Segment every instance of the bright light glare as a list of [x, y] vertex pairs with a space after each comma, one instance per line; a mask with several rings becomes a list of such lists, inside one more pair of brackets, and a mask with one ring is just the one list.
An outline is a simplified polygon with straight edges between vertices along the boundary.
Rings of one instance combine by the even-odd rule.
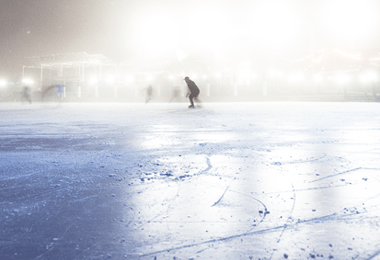
[[273, 78], [278, 78], [283, 76], [283, 72], [278, 70], [272, 69], [268, 71], [268, 75]]
[[190, 13], [189, 16], [184, 18], [183, 25], [185, 35], [183, 35], [188, 43], [194, 46], [204, 48], [209, 48], [218, 53], [222, 52], [230, 47], [230, 43], [233, 37], [233, 33], [234, 23], [227, 11], [215, 5], [211, 6], [205, 5]]
[[243, 79], [249, 79], [251, 77], [251, 73], [249, 68], [242, 68], [244, 69], [240, 69], [240, 71], [238, 73], [239, 77]]
[[26, 78], [21, 81], [25, 84], [31, 85], [35, 82], [33, 80]]
[[248, 22], [253, 27], [252, 36], [253, 40], [259, 42], [262, 47], [273, 50], [278, 50], [288, 46], [293, 43], [298, 33], [300, 26], [299, 18], [297, 10], [292, 5], [286, 1], [280, 0], [263, 0], [257, 5], [253, 5], [253, 11]]
[[115, 77], [113, 76], [109, 76], [105, 79], [108, 84], [113, 84], [115, 81]]
[[313, 79], [317, 82], [322, 82], [323, 80], [323, 76], [319, 74], [317, 74], [313, 76]]
[[338, 83], [343, 84], [345, 84], [349, 82], [350, 80], [350, 76], [346, 74], [340, 74], [336, 76], [335, 79]]
[[97, 77], [94, 76], [89, 79], [89, 83], [93, 85], [98, 83], [98, 81]]
[[366, 37], [374, 31], [377, 20], [377, 5], [374, 0], [332, 0], [325, 3], [327, 3], [322, 14], [322, 20], [325, 26], [330, 30], [332, 34], [344, 40], [353, 40], [359, 37]]
[[304, 74], [301, 72], [297, 73], [296, 73], [289, 75], [289, 81], [294, 82], [292, 83], [299, 82], [300, 82], [304, 80], [305, 78]]
[[372, 82], [376, 82], [378, 79], [378, 77], [376, 73], [372, 71], [371, 72], [367, 72], [363, 74], [360, 76], [360, 80], [365, 83]]
[[146, 14], [140, 24], [138, 30], [138, 34], [139, 42], [142, 48], [149, 54], [153, 56], [161, 54], [174, 47], [175, 43], [175, 33], [179, 30], [176, 27], [177, 23], [174, 22], [171, 17], [165, 14], [161, 13], [156, 13], [152, 14]]
[[128, 75], [125, 77], [127, 82], [129, 83], [134, 82], [134, 76], [132, 75]]
[[7, 83], [6, 80], [1, 79], [0, 82], [0, 87], [5, 87]]

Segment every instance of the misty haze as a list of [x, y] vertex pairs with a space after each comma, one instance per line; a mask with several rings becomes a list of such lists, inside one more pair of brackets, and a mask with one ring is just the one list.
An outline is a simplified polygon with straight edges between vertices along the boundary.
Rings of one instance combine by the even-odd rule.
[[0, 7], [0, 260], [53, 259], [71, 260], [88, 259], [301, 259], [380, 259], [380, 176], [380, 2], [376, 0], [247, 0], [195, 1], [151, 0], [131, 1], [71, 0], [58, 2], [49, 0], [3, 0]]

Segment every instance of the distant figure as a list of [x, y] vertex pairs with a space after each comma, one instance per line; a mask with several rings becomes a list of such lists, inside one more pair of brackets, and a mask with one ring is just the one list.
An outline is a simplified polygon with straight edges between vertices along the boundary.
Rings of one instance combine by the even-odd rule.
[[174, 87], [172, 90], [172, 96], [169, 102], [170, 104], [175, 98], [175, 100], [179, 100], [180, 102], [180, 91], [179, 87]]
[[58, 94], [60, 98], [62, 98], [61, 87], [61, 85], [59, 85], [58, 88]]
[[32, 102], [30, 92], [30, 88], [28, 86], [24, 86], [23, 89], [23, 95], [22, 93], [23, 98], [29, 102], [31, 104]]
[[146, 100], [145, 104], [149, 102], [153, 97], [153, 89], [151, 85], [149, 85], [146, 91]]
[[58, 86], [56, 85], [52, 85], [48, 87], [43, 90], [42, 95], [42, 101], [43, 101], [45, 97], [50, 91], [51, 90], [55, 88], [58, 88], [58, 93], [60, 96], [60, 90]]
[[194, 105], [193, 99], [199, 103], [201, 102], [198, 100], [198, 96], [200, 92], [199, 88], [197, 86], [193, 81], [188, 78], [190, 77], [185, 77], [184, 80], [186, 81], [189, 91], [186, 96], [187, 97], [189, 97], [190, 103], [191, 103], [189, 107], [190, 108], [195, 108]]

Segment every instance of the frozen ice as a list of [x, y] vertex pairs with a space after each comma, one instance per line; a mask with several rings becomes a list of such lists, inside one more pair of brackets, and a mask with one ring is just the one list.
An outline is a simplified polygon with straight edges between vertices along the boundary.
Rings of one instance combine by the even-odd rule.
[[58, 105], [51, 103], [32, 104], [0, 103], [0, 259], [270, 259], [380, 259], [380, 110], [379, 103], [257, 102], [253, 103], [206, 103], [200, 108], [189, 110], [184, 103], [115, 104], [111, 103], [63, 103]]

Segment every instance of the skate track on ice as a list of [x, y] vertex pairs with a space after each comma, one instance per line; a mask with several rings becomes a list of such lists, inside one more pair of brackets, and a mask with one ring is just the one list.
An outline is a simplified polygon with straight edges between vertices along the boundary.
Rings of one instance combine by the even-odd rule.
[[186, 103], [162, 104], [98, 104], [42, 103], [26, 104], [0, 103], [0, 255], [8, 259], [274, 259], [380, 259], [380, 108], [378, 103], [348, 103], [258, 102], [254, 103], [205, 103], [201, 109], [188, 110]]

